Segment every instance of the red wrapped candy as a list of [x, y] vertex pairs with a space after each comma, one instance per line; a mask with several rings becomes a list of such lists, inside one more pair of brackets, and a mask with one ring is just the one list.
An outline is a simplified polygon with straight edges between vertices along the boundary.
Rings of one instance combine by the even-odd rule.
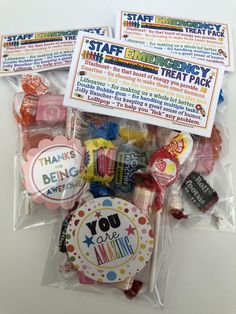
[[32, 124], [36, 122], [36, 117], [37, 109], [39, 98], [37, 95], [26, 94], [22, 92], [23, 93], [18, 93], [15, 98], [13, 104], [13, 113], [18, 123], [23, 127], [27, 127]]
[[127, 297], [127, 298], [132, 299], [135, 297], [136, 297], [143, 285], [143, 282], [142, 282], [138, 280], [134, 280], [131, 288], [125, 291], [124, 292]]

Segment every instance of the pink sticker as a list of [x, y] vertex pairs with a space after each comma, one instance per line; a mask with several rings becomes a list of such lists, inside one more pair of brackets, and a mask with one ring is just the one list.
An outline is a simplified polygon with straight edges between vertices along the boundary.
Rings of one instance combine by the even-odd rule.
[[83, 152], [80, 140], [76, 139], [72, 139], [68, 140], [66, 137], [59, 135], [52, 140], [48, 139], [44, 139], [40, 141], [37, 148], [33, 148], [29, 150], [26, 157], [27, 161], [23, 164], [23, 168], [26, 188], [31, 195], [33, 200], [37, 203], [45, 203], [46, 207], [50, 209], [56, 209], [60, 206], [65, 209], [69, 209], [73, 207], [75, 202], [87, 188], [87, 184], [80, 176], [80, 169]]

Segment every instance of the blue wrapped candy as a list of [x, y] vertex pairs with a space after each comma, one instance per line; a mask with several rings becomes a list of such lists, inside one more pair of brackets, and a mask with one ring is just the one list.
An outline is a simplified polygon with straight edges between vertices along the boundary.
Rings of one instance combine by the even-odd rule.
[[224, 102], [225, 98], [224, 97], [224, 93], [222, 89], [220, 89], [220, 92], [218, 100], [218, 104], [216, 105], [219, 105]]
[[90, 185], [90, 192], [93, 194], [94, 198], [104, 197], [109, 196], [114, 196], [114, 193], [111, 188], [110, 188], [106, 186], [100, 182], [96, 181], [92, 181]]
[[119, 127], [118, 124], [111, 122], [104, 122], [102, 125], [98, 126], [96, 124], [92, 123], [89, 124], [89, 133], [90, 139], [99, 138], [104, 138], [104, 139], [112, 141], [116, 139], [118, 134]]

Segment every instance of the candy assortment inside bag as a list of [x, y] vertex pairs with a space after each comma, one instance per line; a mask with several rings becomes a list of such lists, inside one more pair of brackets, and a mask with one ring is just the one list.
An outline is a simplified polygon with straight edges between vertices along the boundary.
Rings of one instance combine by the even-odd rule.
[[[214, 124], [210, 138], [193, 136], [193, 148], [190, 156], [183, 166], [177, 183], [169, 190], [167, 202], [167, 208], [170, 214], [174, 219], [170, 220], [173, 226], [181, 226], [188, 228], [219, 230], [234, 230], [235, 223], [233, 205], [232, 199], [233, 197], [231, 176], [229, 172], [230, 158], [229, 159], [227, 132], [221, 124], [223, 116], [218, 115], [217, 124]], [[226, 183], [222, 185], [222, 180]]]
[[[115, 288], [118, 294], [122, 294], [129, 299], [137, 298], [141, 299], [153, 294], [156, 295], [156, 291], [149, 292], [150, 276], [150, 264], [154, 243], [153, 220], [157, 206], [158, 185], [160, 180], [152, 179], [152, 183], [146, 186], [145, 173], [151, 166], [151, 158], [147, 157], [157, 150], [157, 144], [154, 139], [157, 129], [138, 123], [95, 114], [86, 115], [82, 112], [77, 112], [77, 117], [81, 122], [82, 142], [85, 152], [80, 171], [82, 177], [89, 185], [89, 194], [93, 195], [91, 200], [70, 211], [63, 221], [59, 237], [57, 256], [62, 256], [62, 262], [58, 265], [61, 273], [66, 265], [70, 265], [69, 271], [79, 286], [91, 286], [91, 289], [104, 289]], [[140, 194], [141, 189], [151, 190], [152, 198], [147, 209], [145, 201]], [[174, 156], [166, 151], [167, 156], [177, 162]], [[167, 250], [160, 245], [159, 250]], [[159, 236], [164, 237], [160, 229]], [[79, 131], [76, 138], [81, 138]], [[77, 134], [72, 130], [71, 134]], [[160, 265], [164, 262], [159, 260]], [[88, 118], [83, 121], [84, 116]], [[141, 136], [143, 129], [145, 133]], [[161, 226], [165, 222], [160, 222]]]
[[[61, 213], [65, 218], [62, 223], [58, 246], [58, 253], [64, 258], [58, 269], [68, 282], [72, 277], [79, 285], [94, 286], [102, 286], [106, 289], [108, 285], [130, 299], [140, 296], [144, 297], [149, 284], [149, 262], [151, 258], [154, 243], [152, 224], [154, 201], [156, 194], [156, 183], [153, 191], [153, 203], [147, 214], [145, 206], [135, 201], [140, 196], [135, 183], [135, 176], [147, 169], [149, 157], [157, 149], [156, 136], [157, 129], [147, 125], [96, 114], [81, 112], [71, 108], [62, 107], [62, 94], [52, 93], [50, 85], [46, 88], [47, 81], [43, 75], [32, 74], [28, 77], [29, 83], [25, 77], [23, 83], [25, 102], [16, 95], [14, 103], [14, 109], [16, 120], [19, 126], [21, 137], [20, 164], [22, 193], [25, 199], [25, 205], [24, 214], [31, 217], [38, 211], [54, 213], [61, 209], [65, 211]], [[35, 100], [26, 102], [27, 98]]]
[[[144, 291], [148, 290], [150, 294], [156, 294], [157, 265], [161, 262], [156, 259], [159, 251], [164, 249], [157, 240], [160, 236], [163, 222], [162, 217], [166, 213], [161, 211], [164, 201], [165, 190], [175, 182], [178, 177], [181, 166], [191, 153], [193, 145], [192, 137], [186, 133], [172, 133], [168, 143], [160, 149], [157, 148], [157, 142], [150, 140], [157, 130], [144, 124], [120, 120], [117, 126], [112, 125], [118, 132], [113, 141], [107, 137], [107, 127], [102, 127], [110, 124], [109, 118], [91, 113], [81, 129], [88, 129], [83, 131], [90, 139], [82, 140], [85, 150], [83, 165], [81, 169], [81, 175], [89, 184], [89, 190], [94, 199], [77, 208], [68, 215], [63, 222], [59, 240], [59, 251], [67, 256], [67, 261], [73, 265], [72, 272], [77, 272], [79, 284], [97, 286], [106, 283], [124, 292], [127, 298], [142, 297]], [[111, 164], [106, 155], [112, 149], [112, 171], [108, 174], [106, 163]], [[91, 123], [95, 124], [98, 132], [93, 128], [91, 133]], [[78, 116], [83, 116], [82, 112], [77, 112]], [[142, 130], [145, 131], [141, 137]]]
[[[84, 152], [80, 170], [81, 177], [88, 183], [89, 202], [79, 203], [77, 208], [69, 212], [63, 223], [59, 239], [58, 249], [55, 259], [61, 258], [62, 262], [58, 265], [59, 269], [63, 269], [64, 265], [70, 265], [69, 273], [74, 277], [73, 282], [67, 278], [67, 284], [77, 288], [90, 287], [91, 291], [103, 290], [108, 292], [110, 288], [114, 288], [129, 299], [135, 298], [139, 300], [149, 295], [156, 296], [159, 291], [160, 274], [158, 269], [163, 262], [161, 255], [166, 249], [161, 240], [164, 236], [165, 216], [170, 214], [173, 219], [179, 222], [191, 219], [191, 213], [185, 209], [186, 198], [193, 201], [202, 214], [217, 203], [218, 195], [204, 179], [199, 175], [192, 177], [199, 151], [199, 143], [204, 140], [185, 132], [180, 132], [154, 127], [137, 122], [114, 118], [97, 114], [76, 111], [73, 115], [79, 123], [70, 124], [70, 134], [74, 134], [74, 138], [80, 139]], [[211, 191], [213, 196], [208, 198], [201, 208], [193, 198], [199, 199], [194, 190], [198, 181], [202, 193]], [[214, 137], [204, 141], [212, 144], [212, 152], [220, 151], [220, 139], [219, 132], [214, 128]], [[184, 190], [185, 183], [192, 195], [188, 196]], [[141, 240], [139, 250], [137, 246], [137, 237]]]
[[20, 129], [20, 152], [19, 156], [20, 168], [20, 194], [23, 199], [21, 203], [21, 213], [34, 214], [41, 210], [44, 215], [46, 210], [56, 210], [62, 208], [70, 211], [75, 205], [80, 206], [83, 195], [89, 191], [96, 196], [110, 196], [121, 195], [128, 200], [132, 199], [132, 193], [134, 186], [133, 174], [139, 169], [146, 166], [147, 154], [151, 154], [156, 147], [155, 136], [156, 129], [143, 124], [121, 119], [116, 119], [107, 116], [83, 112], [62, 106], [63, 94], [55, 93], [55, 89], [50, 84], [46, 75], [34, 73], [22, 76], [20, 92], [15, 96], [13, 104], [13, 112]]

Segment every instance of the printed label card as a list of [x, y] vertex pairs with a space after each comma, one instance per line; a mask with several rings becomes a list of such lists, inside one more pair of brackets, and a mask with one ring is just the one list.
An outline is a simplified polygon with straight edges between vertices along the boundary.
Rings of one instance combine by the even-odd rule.
[[136, 46], [113, 39], [84, 33], [80, 33], [78, 38], [71, 65], [64, 101], [64, 105], [74, 107], [81, 110], [114, 116], [143, 122], [205, 136], [210, 136], [221, 86], [224, 70], [221, 66], [169, 54], [153, 49]]
[[169, 52], [183, 56], [225, 66], [227, 71], [234, 71], [234, 66], [232, 33], [229, 25], [224, 23], [194, 20], [184, 19], [172, 17], [168, 17], [142, 13], [122, 11], [118, 13], [116, 28], [116, 38], [127, 42], [131, 44], [138, 44], [157, 49], [164, 52]]
[[153, 246], [153, 233], [150, 224], [145, 216], [143, 216], [140, 210], [132, 204], [124, 200], [117, 198], [102, 197], [92, 200], [81, 207], [74, 212], [67, 228], [66, 241], [66, 247], [70, 260], [78, 270], [82, 272], [87, 277], [102, 283], [109, 283], [122, 281], [129, 277], [131, 277], [140, 272], [146, 265], [151, 257]]
[[111, 29], [107, 26], [102, 27], [95, 27], [79, 29], [55, 31], [51, 31], [30, 33], [9, 35], [4, 35], [0, 36], [0, 75], [16, 75], [30, 71], [42, 71], [66, 67], [70, 67], [74, 47], [76, 43], [77, 36], [79, 31], [94, 33], [103, 36], [111, 36]]

